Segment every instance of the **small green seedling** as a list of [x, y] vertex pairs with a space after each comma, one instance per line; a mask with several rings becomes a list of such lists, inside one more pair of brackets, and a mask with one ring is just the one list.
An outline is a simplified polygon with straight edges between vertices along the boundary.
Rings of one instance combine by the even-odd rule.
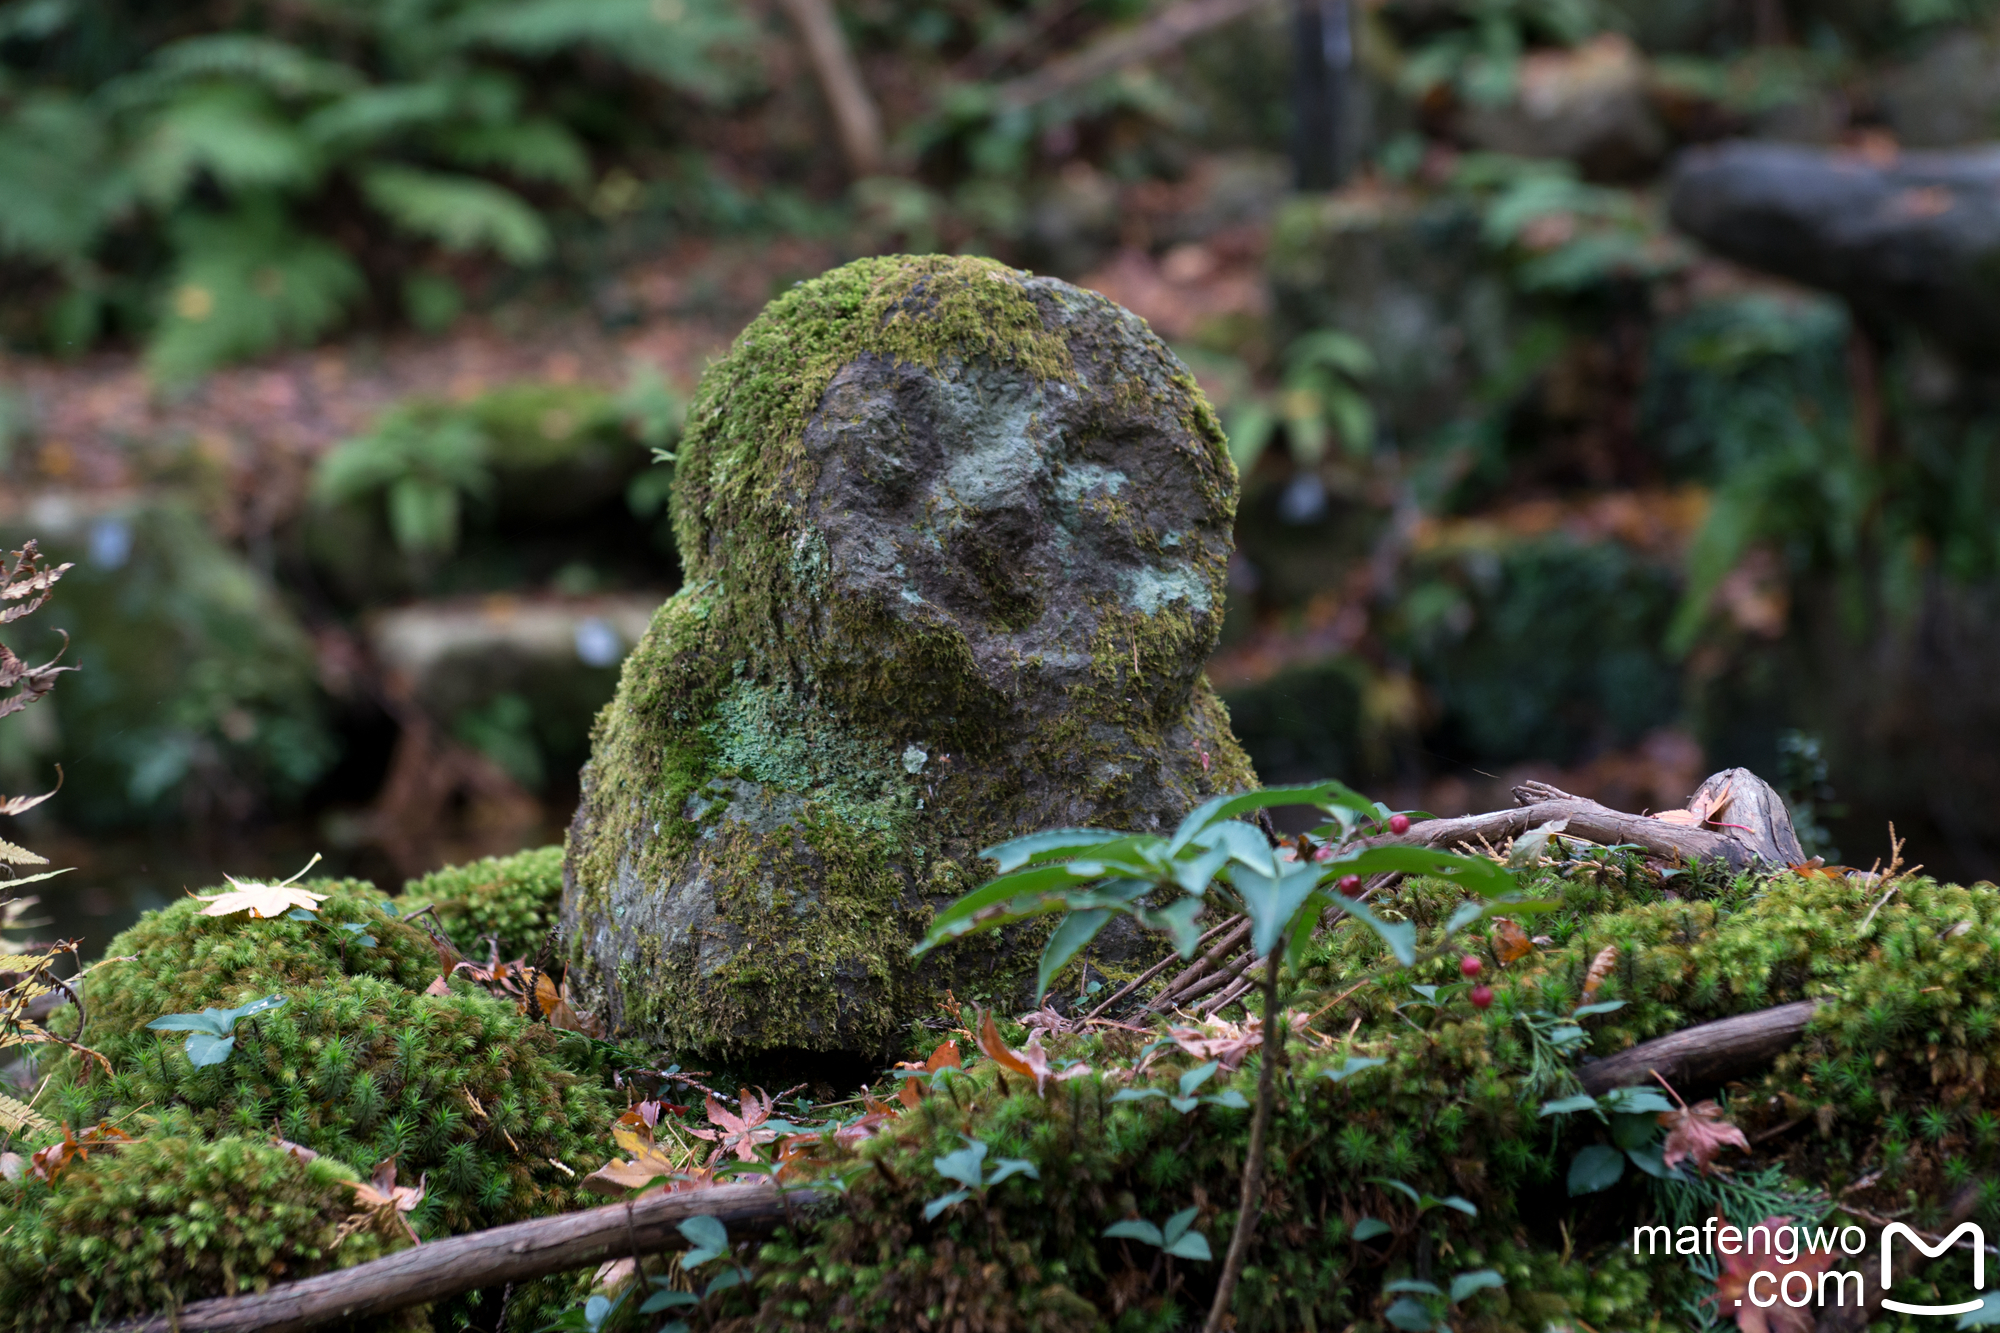
[[1198, 1207], [1191, 1207], [1175, 1214], [1160, 1225], [1141, 1219], [1130, 1219], [1114, 1223], [1102, 1233], [1103, 1237], [1132, 1239], [1159, 1249], [1169, 1256], [1199, 1261], [1211, 1261], [1213, 1255], [1207, 1239], [1200, 1233], [1191, 1229], [1199, 1211]]
[[233, 1009], [207, 1008], [198, 1013], [169, 1014], [149, 1022], [145, 1027], [158, 1031], [185, 1031], [189, 1033], [185, 1043], [186, 1053], [195, 1069], [223, 1063], [235, 1045], [233, 1030], [236, 1021], [278, 1008], [286, 1002], [286, 996], [273, 995]]
[[1183, 1115], [1190, 1113], [1199, 1105], [1213, 1105], [1236, 1109], [1249, 1109], [1250, 1103], [1235, 1089], [1226, 1089], [1219, 1093], [1200, 1096], [1195, 1095], [1197, 1089], [1218, 1071], [1219, 1062], [1211, 1061], [1186, 1072], [1179, 1079], [1179, 1096], [1172, 1095], [1159, 1088], [1123, 1089], [1111, 1097], [1111, 1102], [1136, 1101], [1159, 1097], [1168, 1100], [1169, 1104]]
[[967, 1147], [933, 1160], [933, 1165], [940, 1175], [960, 1183], [964, 1188], [952, 1191], [930, 1201], [925, 1206], [924, 1217], [927, 1222], [935, 1220], [938, 1215], [976, 1193], [983, 1199], [987, 1190], [1018, 1173], [1039, 1180], [1039, 1171], [1031, 1161], [1019, 1158], [999, 1158], [988, 1175], [983, 1164], [990, 1148], [984, 1142], [967, 1137]]

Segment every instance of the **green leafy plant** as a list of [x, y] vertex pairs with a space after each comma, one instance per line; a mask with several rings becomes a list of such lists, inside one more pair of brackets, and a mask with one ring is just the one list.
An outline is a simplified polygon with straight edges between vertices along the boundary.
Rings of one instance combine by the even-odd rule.
[[593, 200], [599, 158], [630, 159], [629, 141], [667, 138], [662, 93], [720, 98], [743, 84], [744, 63], [725, 54], [748, 29], [738, 10], [717, 0], [615, 0], [585, 5], [525, 0], [478, 0], [445, 8], [378, 6], [298, 9], [266, 0], [228, 11], [160, 13], [115, 0], [92, 4], [12, 4], [0, 22], [0, 195], [22, 203], [0, 219], [0, 253], [45, 275], [44, 323], [51, 343], [79, 349], [113, 326], [148, 332], [153, 371], [178, 380], [235, 357], [319, 337], [354, 312], [373, 280], [409, 292], [412, 305], [435, 310], [469, 257], [532, 266], [551, 252], [550, 213]]
[[1348, 453], [1363, 459], [1375, 448], [1375, 415], [1364, 387], [1377, 370], [1374, 356], [1360, 339], [1336, 329], [1320, 329], [1302, 335], [1286, 347], [1282, 382], [1276, 395], [1251, 395], [1229, 414], [1230, 449], [1240, 471], [1247, 471], [1263, 453], [1281, 424], [1294, 460], [1302, 468], [1314, 468], [1327, 452], [1331, 435], [1337, 434]]
[[[1198, 918], [1211, 906], [1249, 918], [1253, 954], [1263, 960], [1263, 1051], [1237, 1225], [1207, 1324], [1212, 1333], [1222, 1325], [1258, 1212], [1264, 1141], [1276, 1095], [1275, 1074], [1284, 1036], [1279, 1010], [1279, 972], [1288, 959], [1295, 966], [1324, 918], [1349, 915], [1378, 936], [1398, 967], [1418, 962], [1415, 925], [1383, 917], [1363, 899], [1362, 876], [1379, 873], [1430, 875], [1470, 891], [1471, 898], [1454, 911], [1427, 957], [1439, 956], [1455, 934], [1500, 910], [1522, 916], [1552, 906], [1523, 897], [1510, 870], [1488, 859], [1395, 843], [1411, 820], [1332, 781], [1214, 797], [1189, 813], [1171, 835], [1128, 834], [1086, 829], [1059, 829], [1024, 836], [982, 852], [996, 862], [1000, 875], [942, 910], [913, 952], [921, 954], [947, 940], [1051, 913], [1063, 914], [1040, 958], [1038, 993], [1118, 914], [1170, 937], [1182, 958], [1191, 957], [1201, 936]], [[1321, 842], [1309, 859], [1282, 860], [1263, 832], [1235, 817], [1286, 804], [1318, 808], [1330, 817], [1316, 832]]]
[[1133, 1239], [1158, 1249], [1170, 1256], [1204, 1262], [1212, 1260], [1213, 1254], [1206, 1238], [1192, 1227], [1200, 1211], [1198, 1207], [1190, 1207], [1173, 1215], [1158, 1225], [1142, 1219], [1129, 1219], [1112, 1224], [1101, 1233], [1104, 1237]]
[[965, 1147], [933, 1159], [932, 1165], [939, 1175], [960, 1183], [961, 1188], [932, 1199], [924, 1206], [925, 1221], [933, 1221], [940, 1213], [975, 1195], [983, 1201], [988, 1191], [1003, 1181], [1017, 1175], [1039, 1180], [1039, 1170], [1032, 1161], [1020, 1158], [1001, 1158], [996, 1160], [990, 1170], [983, 1165], [990, 1149], [984, 1141], [968, 1138]]
[[[749, 1272], [733, 1260], [731, 1242], [724, 1224], [714, 1216], [698, 1215], [678, 1224], [677, 1229], [691, 1246], [679, 1259], [683, 1272], [690, 1273], [718, 1259], [729, 1258], [732, 1267], [706, 1280], [699, 1293], [677, 1289], [668, 1277], [654, 1277], [647, 1279], [655, 1290], [638, 1309], [640, 1314], [654, 1314], [700, 1306], [721, 1292], [741, 1286], [749, 1280]], [[687, 1323], [675, 1319], [664, 1326], [659, 1333], [686, 1333]]]
[[273, 995], [231, 1009], [207, 1008], [198, 1013], [172, 1014], [155, 1019], [145, 1025], [151, 1031], [187, 1031], [185, 1050], [192, 1065], [198, 1069], [225, 1062], [235, 1045], [234, 1026], [239, 1020], [278, 1008], [286, 1002], [286, 996]]

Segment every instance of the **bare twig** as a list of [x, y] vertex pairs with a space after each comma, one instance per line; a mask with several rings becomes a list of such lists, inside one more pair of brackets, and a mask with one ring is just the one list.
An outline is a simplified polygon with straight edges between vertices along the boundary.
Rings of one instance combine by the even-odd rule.
[[817, 79], [828, 104], [851, 173], [858, 178], [880, 174], [886, 165], [881, 116], [865, 85], [829, 0], [780, 0], [803, 39]]
[[1116, 71], [1162, 56], [1198, 35], [1248, 15], [1265, 6], [1271, 0], [1181, 0], [1137, 26], [1104, 36], [1078, 51], [1051, 61], [1039, 70], [1000, 86], [997, 99], [1002, 107], [1015, 110], [1035, 105]]
[[1276, 1071], [1282, 1057], [1285, 1025], [1279, 1012], [1278, 985], [1282, 943], [1265, 960], [1263, 1042], [1259, 1071], [1258, 1091], [1244, 1167], [1238, 1218], [1203, 1333], [1220, 1333], [1229, 1321], [1230, 1300], [1245, 1262], [1248, 1246], [1256, 1227], [1261, 1205], [1261, 1180], [1266, 1139], [1276, 1095]]

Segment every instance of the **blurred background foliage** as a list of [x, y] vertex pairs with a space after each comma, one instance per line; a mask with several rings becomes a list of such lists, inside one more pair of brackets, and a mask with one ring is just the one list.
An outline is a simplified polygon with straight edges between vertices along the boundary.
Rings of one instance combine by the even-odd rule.
[[[802, 38], [801, 0], [12, 0], [0, 22], [0, 535], [79, 562], [34, 632], [68, 629], [81, 673], [0, 742], [0, 788], [69, 781], [37, 814], [93, 837], [74, 851], [112, 889], [54, 906], [65, 928], [127, 911], [189, 863], [323, 846], [343, 870], [389, 877], [554, 839], [570, 811], [590, 717], [677, 570], [664, 517], [681, 406], [703, 364], [770, 295], [847, 257], [891, 250], [979, 251], [1093, 286], [1141, 313], [1183, 354], [1221, 409], [1245, 480], [1228, 626], [1211, 673], [1267, 781], [1337, 774], [1424, 809], [1488, 808], [1528, 774], [1631, 808], [1676, 806], [1707, 770], [1737, 761], [1783, 778], [1814, 844], [1867, 860], [1892, 817], [1934, 870], [1976, 878], [2000, 862], [1996, 601], [1995, 367], [1931, 334], [1716, 257], [1666, 221], [1676, 155], [1733, 136], [1826, 146], [1867, 164], [1988, 141], [2000, 127], [2000, 27], [1987, 0], [1368, 0], [1349, 5], [1091, 0], [853, 0], [833, 10], [836, 50]], [[1345, 23], [1323, 116], [1306, 117], [1299, 33]], [[1301, 192], [1302, 151], [1332, 163], [1340, 188]]]

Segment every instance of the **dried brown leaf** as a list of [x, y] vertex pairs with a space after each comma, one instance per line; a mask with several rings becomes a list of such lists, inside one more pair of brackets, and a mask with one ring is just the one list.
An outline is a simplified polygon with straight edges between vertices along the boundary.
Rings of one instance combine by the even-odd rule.
[[1748, 1152], [1749, 1145], [1741, 1129], [1723, 1117], [1722, 1110], [1714, 1100], [1705, 1100], [1688, 1107], [1658, 1115], [1659, 1122], [1670, 1129], [1663, 1148], [1663, 1162], [1670, 1169], [1683, 1160], [1692, 1160], [1704, 1174], [1709, 1173], [1713, 1161], [1723, 1148], [1733, 1145]]
[[1512, 920], [1505, 918], [1496, 918], [1491, 931], [1491, 938], [1496, 959], [1503, 967], [1529, 955], [1533, 951], [1534, 943], [1525, 930]]
[[1591, 1003], [1615, 965], [1619, 952], [1615, 945], [1608, 945], [1596, 954], [1586, 973], [1582, 991], [1583, 1004]]
[[[1711, 1297], [1719, 1312], [1734, 1316], [1741, 1333], [1811, 1333], [1816, 1324], [1816, 1314], [1812, 1306], [1796, 1307], [1774, 1300], [1768, 1306], [1758, 1304], [1758, 1297], [1782, 1291], [1785, 1278], [1793, 1272], [1807, 1274], [1809, 1288], [1834, 1259], [1832, 1251], [1812, 1252], [1801, 1247], [1789, 1263], [1767, 1245], [1762, 1253], [1751, 1255], [1746, 1244], [1743, 1252], [1723, 1256], [1715, 1292]], [[1775, 1236], [1794, 1221], [1791, 1217], [1773, 1216], [1758, 1224]], [[1759, 1271], [1771, 1274], [1774, 1280], [1754, 1295], [1750, 1284]], [[1718, 1222], [1728, 1225], [1719, 1212]]]

